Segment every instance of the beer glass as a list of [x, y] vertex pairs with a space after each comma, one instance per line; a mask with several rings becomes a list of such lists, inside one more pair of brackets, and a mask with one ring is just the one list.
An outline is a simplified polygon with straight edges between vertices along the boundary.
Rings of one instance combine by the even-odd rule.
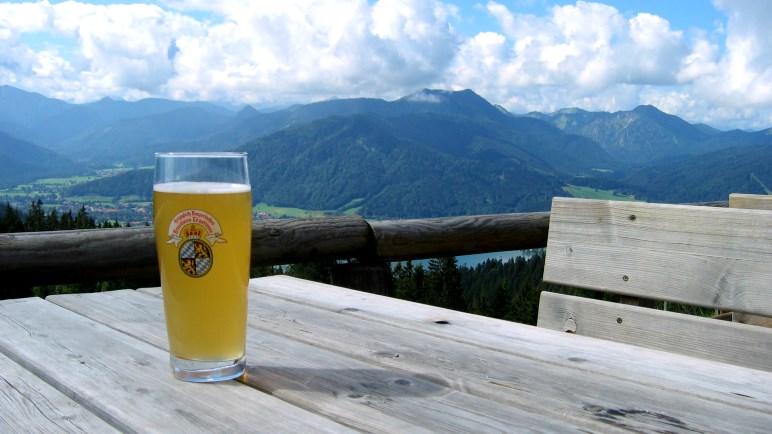
[[173, 375], [182, 381], [207, 382], [226, 380], [241, 376], [245, 369], [245, 351], [252, 215], [250, 186], [245, 153], [156, 153], [153, 195], [155, 236]]

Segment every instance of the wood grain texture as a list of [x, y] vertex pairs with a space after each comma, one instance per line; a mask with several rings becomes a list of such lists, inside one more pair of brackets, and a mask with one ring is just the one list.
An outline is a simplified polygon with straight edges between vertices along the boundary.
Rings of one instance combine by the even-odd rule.
[[[688, 410], [673, 409], [663, 403], [681, 400], [679, 391], [644, 385], [606, 373], [588, 373], [591, 368], [578, 357], [571, 357], [559, 367], [533, 358], [533, 347], [511, 352], [459, 341], [441, 332], [449, 327], [460, 331], [453, 319], [451, 324], [431, 323], [442, 336], [423, 332], [427, 324], [421, 323], [419, 329], [398, 327], [384, 323], [369, 309], [346, 308], [347, 304], [316, 305], [299, 296], [304, 292], [292, 288], [299, 283], [324, 298], [327, 289], [331, 288], [330, 298], [337, 301], [339, 288], [279, 276], [275, 278], [252, 280], [261, 287], [264, 280], [283, 282], [280, 297], [265, 294], [255, 286], [251, 294], [248, 383], [301, 407], [311, 409], [347, 425], [370, 431], [408, 430], [412, 432], [426, 429], [452, 432], [525, 429], [529, 431], [582, 429], [595, 432], [674, 430], [673, 421], [679, 421], [677, 427], [705, 431], [710, 413], [723, 410], [726, 421], [711, 426], [712, 431], [726, 432], [738, 416], [715, 402], [738, 398], [729, 394], [710, 392], [710, 400], [693, 402]], [[109, 306], [97, 306], [101, 294], [93, 294], [72, 303], [69, 296], [51, 298], [98, 320], [109, 318], [122, 327], [129, 327], [129, 321], [121, 318], [122, 312], [128, 314], [133, 308], [119, 308], [111, 315]], [[134, 297], [131, 290], [119, 293], [124, 302], [136, 305], [147, 303], [141, 310], [152, 311], [160, 308], [145, 296]], [[618, 415], [614, 425], [603, 417], [616, 408], [647, 409], [646, 417]], [[761, 412], [753, 410], [742, 416], [746, 427], [763, 426], [768, 418]], [[470, 417], [465, 410], [473, 410], [503, 419], [503, 423]], [[560, 427], [533, 419], [535, 414], [560, 422]], [[512, 411], [525, 411], [530, 415], [513, 421]], [[396, 300], [403, 305], [402, 312], [409, 312], [414, 304]], [[381, 306], [383, 298], [369, 298], [366, 302]], [[519, 343], [509, 338], [509, 344], [518, 349]], [[360, 408], [348, 401], [366, 405], [367, 409]], [[501, 405], [516, 408], [501, 412]], [[486, 399], [484, 408], [479, 406], [480, 398]], [[132, 335], [142, 331], [126, 328]], [[465, 402], [463, 411], [457, 407], [459, 402]], [[432, 307], [415, 304], [420, 309]], [[531, 330], [535, 328], [512, 324]], [[445, 310], [435, 308], [435, 314]]]
[[731, 315], [731, 320], [735, 322], [740, 323], [771, 328], [772, 328], [772, 318], [764, 316], [758, 315], [746, 314], [734, 312]]
[[159, 275], [154, 240], [153, 228], [134, 228], [98, 229], [44, 232], [0, 234], [0, 273], [4, 276], [3, 285], [7, 287], [26, 287], [53, 284], [60, 284], [84, 281], [131, 278]]
[[371, 255], [372, 249], [372, 236], [370, 227], [364, 219], [358, 216], [333, 217], [300, 219], [275, 219], [253, 222], [251, 259], [253, 265], [278, 265], [291, 263], [352, 258]]
[[739, 209], [559, 198], [554, 198], [544, 277], [547, 282], [594, 289], [619, 294], [764, 315], [772, 315], [772, 246], [772, 214], [762, 210]]
[[746, 194], [732, 193], [729, 197], [729, 207], [734, 208], [751, 209], [772, 210], [772, 195], [762, 195]]
[[[394, 370], [345, 355], [345, 348], [325, 348], [318, 343], [277, 335], [276, 328], [251, 310], [247, 349], [248, 373], [245, 382], [261, 391], [350, 427], [367, 432], [455, 432], [524, 430], [536, 432], [566, 431], [566, 423], [539, 412], [531, 412], [470, 394], [457, 393], [443, 385], [404, 370]], [[164, 326], [160, 298], [146, 293], [131, 291], [118, 291], [114, 293], [84, 294], [80, 297], [60, 296], [48, 297], [51, 301], [144, 341], [158, 343], [156, 331]], [[138, 308], [148, 320], [132, 322]], [[303, 335], [309, 331], [296, 330], [295, 334]], [[104, 294], [111, 296], [108, 302]], [[253, 304], [261, 304], [253, 299]]]
[[[411, 331], [432, 336], [444, 342], [451, 341], [473, 345], [484, 351], [494, 351], [516, 357], [518, 361], [509, 363], [509, 368], [521, 364], [520, 358], [534, 361], [547, 366], [559, 366], [581, 371], [580, 376], [590, 372], [664, 390], [687, 391], [690, 396], [704, 396], [707, 400], [725, 403], [732, 406], [748, 406], [766, 414], [772, 406], [772, 389], [768, 384], [772, 379], [772, 373], [740, 368], [734, 369], [725, 364], [663, 352], [643, 350], [639, 347], [586, 337], [570, 335], [539, 328], [400, 300], [284, 276], [273, 276], [252, 280], [250, 286], [251, 291], [319, 309], [323, 309], [370, 322], [386, 324], [397, 329], [394, 334]], [[479, 361], [473, 361], [465, 365], [465, 370]], [[742, 393], [753, 396], [752, 400], [737, 394]], [[360, 328], [354, 328], [351, 333], [363, 333]]]
[[[250, 289], [250, 318], [247, 383], [287, 401], [363, 431], [418, 431], [479, 432], [483, 431], [704, 432], [766, 432], [771, 421], [768, 409], [772, 407], [772, 373], [638, 348], [627, 345], [556, 332], [282, 276], [251, 280]], [[160, 290], [153, 288], [141, 291], [118, 291], [105, 303], [105, 293], [49, 297], [49, 299], [142, 340], [156, 341], [161, 323]], [[132, 324], [133, 311], [145, 312], [138, 323]]]
[[0, 353], [0, 410], [0, 432], [7, 433], [27, 432], [42, 433], [76, 433], [91, 432], [108, 433], [119, 432], [82, 406]]
[[542, 247], [546, 245], [549, 220], [549, 212], [535, 213], [487, 215], [425, 219], [378, 221], [371, 222], [376, 244], [376, 257], [385, 260], [400, 260], [451, 256]]
[[[754, 209], [772, 210], [772, 195], [760, 195], [731, 193], [729, 199], [729, 206], [733, 208]], [[732, 321], [748, 324], [763, 326], [772, 328], [772, 318], [764, 316], [748, 314], [746, 313], [733, 312], [731, 316]]]
[[[447, 318], [448, 325], [425, 321], [413, 327], [385, 325], [372, 318], [373, 310], [348, 307], [325, 309], [277, 299], [273, 301], [262, 296], [257, 309], [251, 309], [250, 314], [271, 325], [271, 330], [292, 339], [301, 339], [311, 344], [340, 351], [370, 363], [396, 368], [447, 386], [459, 392], [470, 393], [531, 411], [549, 415], [590, 431], [602, 431], [608, 429], [586, 403], [603, 408], [644, 408], [652, 414], [670, 415], [695, 428], [700, 427], [698, 412], [685, 413], [661, 403], [677, 401], [680, 391], [664, 390], [660, 387], [644, 386], [635, 381], [618, 378], [618, 371], [611, 375], [579, 357], [547, 362], [533, 359], [540, 356], [539, 349], [522, 344], [518, 339], [511, 336], [504, 342], [459, 342], [455, 336], [463, 335], [465, 327], [451, 318]], [[628, 428], [649, 431], [668, 428], [653, 420], [641, 421], [625, 420]], [[444, 333], [449, 329], [457, 330], [457, 334]], [[719, 393], [709, 399], [723, 399]], [[527, 330], [534, 328], [513, 324]]]
[[576, 334], [640, 346], [768, 371], [772, 371], [772, 330], [766, 328], [639, 307], [542, 291], [539, 308], [538, 327], [565, 332], [569, 323]]
[[[0, 351], [21, 366], [119, 430], [126, 432], [183, 432], [256, 431], [261, 432], [296, 431], [342, 432], [346, 428], [265, 394], [255, 393], [252, 388], [234, 381], [204, 386], [175, 380], [169, 372], [168, 353], [113, 329], [38, 298], [32, 298], [19, 301], [0, 302]], [[244, 407], [256, 409], [250, 412], [241, 411]]]

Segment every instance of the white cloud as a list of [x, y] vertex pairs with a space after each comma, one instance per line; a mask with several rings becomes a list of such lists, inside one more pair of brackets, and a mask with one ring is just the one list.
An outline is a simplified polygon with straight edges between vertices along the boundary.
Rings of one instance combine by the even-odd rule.
[[772, 8], [765, 2], [742, 0], [729, 1], [717, 0], [716, 5], [719, 9], [727, 13], [728, 18], [726, 44], [726, 55], [720, 62], [720, 74], [717, 80], [706, 79], [707, 88], [714, 84], [719, 85], [712, 87], [717, 97], [725, 100], [729, 98], [732, 103], [754, 106], [769, 106], [772, 102], [772, 34], [768, 29], [772, 20]]
[[[168, 83], [177, 95], [182, 94], [190, 98], [211, 97], [243, 102], [258, 102], [272, 99], [298, 101], [336, 96], [368, 95], [397, 97], [413, 90], [416, 83], [429, 84], [452, 61], [459, 43], [458, 37], [448, 23], [448, 19], [456, 10], [434, 1], [382, 0], [371, 6], [364, 0], [354, 1], [294, 1], [272, 2], [269, 8], [243, 8], [241, 2], [224, 3], [217, 12], [223, 14], [223, 22], [209, 27], [205, 33], [178, 40], [177, 76]], [[208, 65], [204, 71], [198, 65]]]
[[[0, 78], [51, 95], [69, 94], [67, 99], [78, 101], [92, 100], [106, 95], [134, 98], [153, 95], [190, 99], [228, 100], [239, 103], [270, 101], [305, 101], [337, 95], [401, 96], [414, 90], [417, 84], [427, 86], [447, 67], [454, 57], [461, 39], [449, 23], [458, 8], [432, 0], [381, 0], [371, 5], [366, 0], [346, 1], [332, 0], [263, 2], [257, 7], [251, 2], [229, 0], [218, 2], [168, 1], [169, 10], [144, 4], [102, 6], [73, 2], [51, 5], [47, 3], [0, 4]], [[66, 37], [76, 41], [77, 50], [69, 56], [55, 51], [34, 51], [22, 41], [21, 35], [28, 32], [45, 32], [55, 38]], [[200, 21], [184, 16], [185, 12], [204, 12], [215, 18]], [[63, 65], [58, 75], [46, 67]]]
[[442, 102], [443, 98], [439, 95], [435, 93], [429, 93], [422, 91], [410, 95], [405, 99], [408, 101], [418, 103], [426, 103], [437, 104]]
[[[604, 4], [580, 1], [573, 5], [555, 6], [544, 16], [515, 14], [506, 5], [489, 1], [486, 8], [499, 25], [501, 33], [482, 33], [467, 40], [443, 79], [451, 88], [470, 88], [514, 111], [540, 110], [545, 111], [574, 105], [589, 110], [628, 110], [639, 104], [651, 104], [694, 121], [710, 120], [723, 127], [768, 128], [772, 119], [772, 32], [768, 32], [768, 23], [772, 21], [772, 8], [764, 7], [764, 2], [716, 0], [717, 7], [726, 12], [729, 18], [726, 27], [690, 32], [689, 36], [671, 26], [665, 18], [647, 13], [625, 16], [615, 8]], [[709, 37], [709, 30], [725, 31], [725, 50]]]
[[[507, 49], [500, 49], [504, 44], [500, 38], [497, 42], [499, 59], [491, 59], [489, 51], [477, 51], [488, 59], [487, 64], [504, 65], [495, 71], [485, 71], [504, 75], [497, 82], [520, 88], [528, 86], [565, 86], [568, 93], [576, 86], [590, 94], [617, 84], [656, 84], [673, 82], [681, 57], [688, 53], [680, 32], [671, 30], [668, 22], [660, 17], [644, 13], [626, 20], [615, 8], [603, 4], [579, 2], [575, 5], [553, 7], [550, 15], [542, 17], [514, 15], [503, 5], [491, 1], [487, 8], [498, 21], [506, 38]], [[449, 77], [468, 77], [471, 86], [479, 73], [466, 69], [479, 62], [464, 57], [455, 65]], [[462, 50], [469, 55], [475, 56], [474, 47], [481, 42], [473, 37]]]
[[[132, 99], [150, 96], [245, 103], [293, 103], [336, 97], [369, 96], [395, 99], [425, 87], [456, 89], [469, 88], [515, 112], [546, 111], [572, 106], [593, 110], [627, 110], [646, 102], [693, 121], [713, 122], [717, 126], [760, 128], [772, 126], [772, 32], [768, 31], [772, 8], [756, 0], [714, 0], [716, 7], [728, 17], [713, 29], [676, 29], [663, 17], [647, 13], [626, 14], [601, 2], [582, 1], [549, 9], [541, 16], [516, 13], [506, 2], [474, 5], [477, 12], [485, 9], [496, 25], [474, 35], [460, 35], [453, 25], [468, 20], [451, 0], [293, 0], [254, 2], [239, 0], [159, 0], [152, 4], [98, 5], [75, 2], [0, 3], [0, 82], [80, 103], [108, 96]], [[50, 41], [39, 45], [30, 41], [47, 34]]]

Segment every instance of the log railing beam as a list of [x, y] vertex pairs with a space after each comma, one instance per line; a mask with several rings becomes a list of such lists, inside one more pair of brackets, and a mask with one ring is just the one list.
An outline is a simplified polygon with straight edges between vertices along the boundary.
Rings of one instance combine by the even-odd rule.
[[[359, 216], [342, 216], [319, 218], [258, 220], [253, 222], [251, 261], [252, 266], [277, 265], [328, 260], [358, 259], [360, 264], [368, 264], [536, 248], [546, 246], [549, 227], [549, 211], [517, 214], [503, 214], [404, 220], [368, 221]], [[0, 289], [121, 279], [151, 278], [158, 275], [153, 227], [44, 232], [0, 234]], [[701, 205], [727, 206], [725, 202]]]
[[[286, 264], [327, 260], [354, 259], [367, 263], [397, 260], [408, 260], [522, 249], [546, 246], [549, 213], [528, 213], [390, 221], [367, 221], [358, 216], [294, 219], [257, 220], [253, 222], [251, 262], [253, 266]], [[157, 276], [158, 270], [153, 227], [0, 234], [0, 284], [4, 287], [23, 287]]]

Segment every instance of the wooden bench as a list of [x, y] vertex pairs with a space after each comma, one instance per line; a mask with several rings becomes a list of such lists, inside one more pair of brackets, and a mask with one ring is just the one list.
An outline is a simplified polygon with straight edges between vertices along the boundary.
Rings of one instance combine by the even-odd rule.
[[729, 208], [753, 209], [772, 210], [772, 195], [743, 194], [733, 193], [729, 196]]
[[[767, 210], [723, 208], [564, 198], [554, 198], [552, 206], [544, 278], [546, 282], [629, 296], [766, 316], [772, 316], [772, 212]], [[555, 293], [542, 292], [537, 326], [765, 370], [772, 371], [772, 329], [757, 326]]]
[[[755, 209], [772, 210], [772, 195], [744, 194], [734, 193], [729, 195], [729, 208]], [[772, 317], [736, 312], [729, 312], [729, 320], [748, 324], [759, 325], [767, 327], [772, 327]]]

